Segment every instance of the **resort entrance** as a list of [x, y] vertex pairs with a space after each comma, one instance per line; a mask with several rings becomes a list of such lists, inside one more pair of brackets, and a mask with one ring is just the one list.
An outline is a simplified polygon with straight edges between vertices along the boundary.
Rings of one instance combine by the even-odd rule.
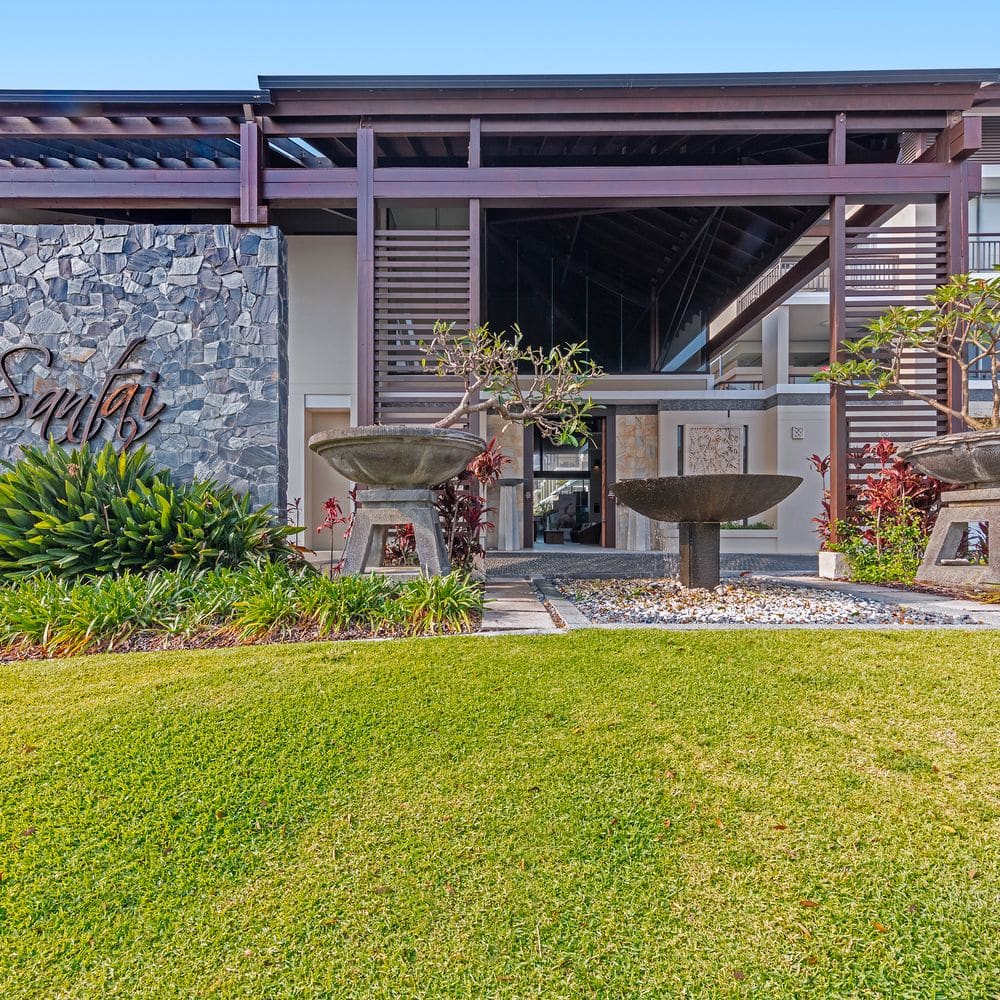
[[609, 528], [607, 489], [614, 471], [609, 469], [608, 416], [599, 416], [592, 419], [590, 440], [577, 447], [571, 445], [559, 446], [548, 440], [534, 427], [526, 432], [525, 476], [528, 487], [525, 491], [525, 547], [559, 545], [614, 546], [614, 530]]

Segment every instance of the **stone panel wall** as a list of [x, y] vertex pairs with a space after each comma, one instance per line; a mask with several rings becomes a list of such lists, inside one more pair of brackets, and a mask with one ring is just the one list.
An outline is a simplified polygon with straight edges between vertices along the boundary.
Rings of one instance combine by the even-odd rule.
[[[617, 479], [628, 479], [654, 477], [658, 474], [658, 433], [656, 413], [631, 413], [624, 407], [620, 407], [616, 419], [616, 463], [615, 474]], [[662, 548], [662, 542], [660, 525], [645, 518], [621, 504], [616, 504], [616, 547], [642, 551]]]
[[[284, 514], [287, 473], [287, 276], [285, 240], [277, 228], [238, 229], [228, 226], [0, 225], [0, 355], [26, 344], [39, 350], [7, 353], [4, 366], [8, 378], [0, 381], [0, 458], [15, 459], [23, 443], [41, 443], [48, 414], [48, 434], [70, 447], [91, 428], [94, 444], [129, 437], [133, 417], [157, 461], [183, 478], [218, 478]], [[120, 367], [130, 369], [106, 382], [123, 354], [136, 338], [144, 338]], [[132, 399], [129, 382], [139, 384]], [[150, 391], [143, 411], [142, 393]]]

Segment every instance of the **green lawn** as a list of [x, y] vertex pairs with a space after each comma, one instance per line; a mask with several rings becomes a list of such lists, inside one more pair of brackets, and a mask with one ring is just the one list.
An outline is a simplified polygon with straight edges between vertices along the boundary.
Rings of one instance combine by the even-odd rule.
[[999, 997], [1000, 985], [1000, 659], [996, 634], [831, 632], [615, 632], [554, 636], [266, 647], [0, 665], [0, 998], [267, 997]]

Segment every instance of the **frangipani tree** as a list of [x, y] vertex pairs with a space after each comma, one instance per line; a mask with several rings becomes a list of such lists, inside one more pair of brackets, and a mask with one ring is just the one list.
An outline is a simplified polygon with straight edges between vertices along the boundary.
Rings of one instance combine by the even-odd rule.
[[[814, 377], [818, 381], [867, 389], [870, 396], [885, 392], [921, 399], [940, 413], [959, 419], [972, 430], [1000, 429], [1000, 277], [986, 280], [958, 274], [927, 296], [928, 308], [893, 307], [867, 326], [867, 335], [843, 344], [846, 360], [833, 362]], [[922, 352], [931, 354], [957, 366], [961, 374], [961, 401], [957, 409], [910, 385], [905, 372], [914, 355]], [[988, 415], [973, 415], [970, 411], [969, 381], [972, 370], [985, 371], [992, 387], [992, 406]]]
[[420, 346], [425, 354], [422, 364], [435, 370], [439, 375], [460, 378], [463, 382], [463, 395], [454, 409], [434, 425], [441, 428], [452, 427], [472, 414], [491, 411], [497, 413], [508, 426], [515, 423], [536, 425], [544, 436], [561, 444], [580, 445], [589, 435], [586, 420], [594, 406], [592, 399], [583, 392], [589, 384], [605, 373], [589, 359], [585, 344], [556, 346], [547, 351], [525, 345], [523, 333], [515, 324], [509, 332], [495, 332], [485, 323], [466, 332], [456, 333], [453, 325], [437, 322], [434, 327], [432, 340]]

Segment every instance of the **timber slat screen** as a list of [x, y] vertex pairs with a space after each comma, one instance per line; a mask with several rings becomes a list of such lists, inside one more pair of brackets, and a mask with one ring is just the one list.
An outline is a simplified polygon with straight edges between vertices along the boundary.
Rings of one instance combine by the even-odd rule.
[[[845, 262], [845, 332], [848, 340], [863, 336], [865, 326], [892, 306], [926, 307], [925, 297], [947, 278], [947, 231], [940, 227], [847, 227]], [[947, 419], [924, 402], [898, 395], [879, 395], [869, 400], [866, 390], [845, 391], [848, 460], [847, 469], [849, 491], [855, 491], [875, 465], [857, 459], [863, 447], [886, 437], [898, 444], [947, 432]], [[913, 389], [947, 400], [947, 364], [928, 353], [915, 353], [903, 365], [902, 376]]]
[[469, 230], [403, 230], [381, 229], [375, 231], [375, 293], [374, 326], [375, 357], [374, 386], [375, 418], [378, 423], [432, 423], [451, 410], [463, 394], [461, 380], [438, 377], [430, 366], [423, 368], [420, 343], [431, 340], [435, 321], [454, 323], [457, 333], [468, 330], [471, 313], [471, 243]]

